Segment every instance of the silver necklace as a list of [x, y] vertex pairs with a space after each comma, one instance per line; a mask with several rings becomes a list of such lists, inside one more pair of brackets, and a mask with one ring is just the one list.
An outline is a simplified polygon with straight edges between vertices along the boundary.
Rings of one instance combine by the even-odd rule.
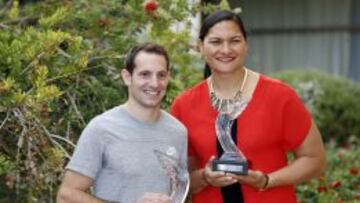
[[234, 115], [234, 116], [238, 114], [236, 111], [243, 111], [238, 108], [245, 106], [243, 104], [248, 102], [243, 101], [242, 95], [243, 93], [243, 89], [246, 82], [248, 76], [248, 72], [246, 68], [244, 68], [244, 77], [241, 85], [239, 90], [237, 90], [233, 98], [229, 99], [221, 99], [217, 97], [215, 92], [211, 78], [209, 79], [210, 87], [210, 97], [212, 105], [219, 113], [222, 113]]

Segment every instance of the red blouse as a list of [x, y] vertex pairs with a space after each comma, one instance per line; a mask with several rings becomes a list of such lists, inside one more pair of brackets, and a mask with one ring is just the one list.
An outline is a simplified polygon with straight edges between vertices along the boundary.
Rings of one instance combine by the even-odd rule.
[[[250, 163], [250, 168], [262, 171], [265, 173], [270, 173], [286, 166], [287, 164], [287, 152], [296, 149], [302, 142], [308, 133], [311, 125], [311, 117], [302, 102], [297, 95], [294, 90], [282, 82], [260, 75], [259, 81], [253, 95], [252, 99], [246, 108], [237, 120], [237, 145]], [[176, 117], [187, 127], [188, 131], [189, 148], [188, 151], [189, 155], [197, 159], [199, 169], [204, 167], [208, 160], [213, 155], [217, 155], [216, 145], [215, 124], [217, 113], [210, 103], [209, 92], [206, 81], [202, 81], [201, 83], [186, 91], [176, 98], [171, 107], [172, 114]], [[272, 188], [266, 191], [260, 192], [256, 188], [243, 184], [242, 189], [245, 203], [260, 203], [258, 202], [277, 203], [284, 202], [289, 203], [296, 202], [296, 197], [293, 186], [285, 186]], [[215, 187], [209, 186], [198, 193], [194, 194], [193, 199], [193, 203], [222, 203], [221, 191]]]

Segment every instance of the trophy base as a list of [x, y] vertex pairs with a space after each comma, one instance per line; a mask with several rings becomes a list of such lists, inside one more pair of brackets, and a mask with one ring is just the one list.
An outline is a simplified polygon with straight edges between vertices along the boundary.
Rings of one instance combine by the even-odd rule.
[[218, 160], [213, 160], [212, 166], [212, 170], [215, 171], [222, 171], [228, 173], [232, 173], [238, 175], [248, 175], [248, 163], [245, 161], [240, 161], [228, 160], [216, 159]]

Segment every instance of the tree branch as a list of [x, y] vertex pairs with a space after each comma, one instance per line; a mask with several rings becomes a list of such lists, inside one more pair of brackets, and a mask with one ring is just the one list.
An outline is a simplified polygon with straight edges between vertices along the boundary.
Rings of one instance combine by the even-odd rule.
[[5, 119], [3, 120], [0, 126], [0, 129], [3, 128], [3, 127], [9, 118], [10, 112], [7, 112], [6, 115]]
[[34, 67], [45, 53], [43, 52], [41, 52], [41, 53], [37, 55], [35, 59], [30, 62], [27, 66], [20, 74], [21, 75], [22, 75], [27, 72], [30, 68]]
[[78, 109], [74, 98], [71, 96], [69, 92], [66, 92], [67, 97], [68, 97], [73, 108], [77, 116], [83, 125], [86, 125], [86, 123], [81, 113]]
[[0, 16], [4, 13], [5, 13], [6, 10], [10, 8], [13, 2], [13, 0], [9, 0], [6, 4], [0, 11]]

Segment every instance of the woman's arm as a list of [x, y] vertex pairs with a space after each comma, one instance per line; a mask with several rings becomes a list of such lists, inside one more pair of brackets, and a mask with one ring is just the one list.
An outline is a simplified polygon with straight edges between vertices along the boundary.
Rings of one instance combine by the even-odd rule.
[[326, 164], [325, 152], [324, 147], [319, 130], [314, 122], [312, 122], [311, 127], [308, 134], [303, 142], [294, 152], [295, 156], [295, 160], [289, 165], [283, 168], [268, 174], [268, 178], [263, 172], [256, 170], [249, 170], [249, 174], [246, 176], [241, 176], [231, 175], [235, 178], [241, 183], [245, 183], [259, 189], [265, 189], [273, 187], [296, 184], [309, 179], [320, 175], [324, 169]]
[[319, 130], [313, 121], [308, 134], [303, 142], [294, 152], [295, 156], [295, 160], [288, 166], [282, 169], [273, 172], [269, 174], [269, 182], [268, 187], [274, 187], [284, 185], [296, 184], [304, 181], [318, 176], [322, 173], [325, 168], [326, 162], [325, 151], [324, 147]]

